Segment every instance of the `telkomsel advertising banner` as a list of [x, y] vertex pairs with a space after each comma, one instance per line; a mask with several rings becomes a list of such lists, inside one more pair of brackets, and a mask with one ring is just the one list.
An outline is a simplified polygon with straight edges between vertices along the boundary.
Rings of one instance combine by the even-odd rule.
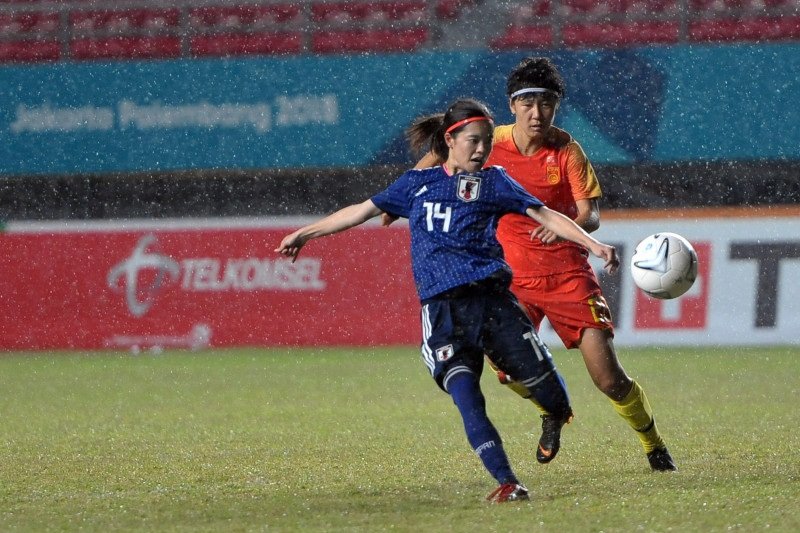
[[286, 223], [276, 228], [249, 221], [243, 226], [230, 221], [186, 221], [172, 224], [9, 225], [7, 234], [0, 234], [0, 295], [0, 349], [109, 348], [133, 349], [179, 347], [194, 349], [218, 346], [343, 345], [396, 344], [410, 343], [418, 314], [408, 258], [408, 232], [402, 225], [395, 228], [367, 228], [312, 243], [294, 263], [272, 251], [289, 230]]
[[[227, 219], [144, 222], [58, 223], [10, 223], [0, 237], [0, 350], [89, 349], [157, 350], [173, 347], [193, 349], [239, 346], [417, 345], [420, 339], [419, 308], [410, 268], [408, 229], [403, 223], [384, 229], [375, 223], [309, 243], [295, 263], [272, 252], [283, 236], [309, 220], [291, 219]], [[598, 237], [617, 246], [624, 267], [614, 276], [600, 275], [615, 320], [618, 345], [755, 345], [798, 344], [797, 326], [800, 318], [800, 210], [788, 208], [754, 211], [607, 212]], [[634, 287], [628, 265], [635, 245], [646, 236], [663, 230], [681, 234], [691, 241], [699, 256], [699, 277], [688, 293], [674, 300], [653, 300]], [[545, 324], [541, 337], [555, 347], [561, 344]]]

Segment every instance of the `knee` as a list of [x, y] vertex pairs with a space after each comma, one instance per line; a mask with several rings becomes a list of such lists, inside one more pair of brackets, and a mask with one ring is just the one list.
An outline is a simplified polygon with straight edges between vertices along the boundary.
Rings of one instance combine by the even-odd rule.
[[593, 380], [597, 388], [605, 395], [612, 400], [619, 401], [623, 399], [630, 392], [633, 382], [624, 372], [616, 373], [605, 374], [601, 376], [593, 376]]

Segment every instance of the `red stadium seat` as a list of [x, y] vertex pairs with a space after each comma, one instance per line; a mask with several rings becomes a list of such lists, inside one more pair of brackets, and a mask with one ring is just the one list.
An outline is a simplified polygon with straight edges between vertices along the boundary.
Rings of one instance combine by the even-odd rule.
[[490, 42], [490, 47], [497, 50], [509, 49], [530, 48], [551, 47], [553, 38], [550, 26], [510, 26], [504, 34]]
[[447, 20], [448, 19], [453, 19], [457, 18], [465, 7], [475, 4], [477, 0], [438, 0], [436, 7], [436, 13], [438, 18]]
[[312, 35], [311, 48], [313, 52], [324, 53], [369, 52], [385, 52], [412, 51], [424, 45], [427, 39], [427, 28], [413, 28], [404, 30], [394, 30], [388, 29], [374, 30], [320, 31]]
[[562, 36], [564, 44], [571, 47], [600, 46], [626, 46], [646, 44], [673, 44], [678, 42], [680, 27], [678, 22], [666, 21], [656, 21], [654, 22], [611, 23], [585, 24], [573, 24], [565, 25], [562, 30]]
[[549, 16], [551, 12], [551, 4], [550, 0], [534, 0], [520, 5], [517, 4], [511, 5], [508, 10], [508, 19], [513, 26], [527, 26], [536, 25], [536, 19]]
[[249, 55], [296, 54], [301, 52], [303, 47], [303, 41], [301, 32], [284, 32], [280, 33], [242, 34], [214, 34], [192, 37], [190, 46], [192, 55], [197, 57], [210, 56], [222, 57], [226, 56]]
[[785, 17], [761, 17], [749, 19], [711, 19], [691, 22], [689, 26], [689, 39], [694, 42], [720, 42], [743, 41], [772, 41], [800, 39], [800, 16], [787, 16]]
[[560, 3], [562, 12], [568, 15], [579, 14], [594, 13], [606, 11], [603, 7], [604, 2], [597, 0], [563, 0]]
[[259, 20], [263, 20], [267, 17], [271, 18], [272, 21], [279, 24], [285, 24], [299, 20], [301, 13], [300, 7], [298, 5], [286, 4], [270, 5], [268, 11]]
[[362, 2], [337, 2], [333, 3], [314, 3], [311, 7], [311, 19], [316, 22], [335, 23], [343, 23], [365, 19], [371, 8], [370, 4]]
[[625, 8], [617, 11], [632, 14], [647, 15], [663, 13], [677, 13], [680, 7], [680, 0], [620, 0], [619, 4]]
[[563, 13], [567, 15], [583, 15], [600, 16], [608, 14], [620, 14], [624, 13], [641, 14], [654, 14], [669, 11], [676, 11], [679, 6], [679, 0], [562, 0], [561, 4]]
[[163, 58], [173, 58], [181, 56], [181, 49], [180, 38], [176, 36], [126, 36], [122, 37], [94, 38], [77, 38], [70, 43], [71, 57], [78, 59], [129, 59], [140, 58], [144, 59]]
[[70, 26], [76, 30], [95, 31], [122, 32], [133, 29], [155, 29], [165, 27], [178, 27], [180, 20], [180, 13], [178, 9], [147, 9], [79, 11], [70, 13]]
[[0, 13], [0, 35], [6, 35], [23, 36], [27, 34], [51, 34], [58, 31], [60, 24], [60, 18], [58, 13], [50, 12], [37, 12], [10, 13]]
[[690, 10], [697, 12], [708, 13], [733, 13], [746, 11], [763, 14], [764, 9], [772, 9], [786, 7], [794, 1], [792, 0], [690, 0], [689, 3]]
[[299, 20], [301, 13], [299, 5], [278, 4], [274, 5], [251, 5], [211, 6], [190, 9], [189, 17], [191, 26], [204, 29], [235, 30], [250, 29], [254, 28], [258, 29], [274, 25], [285, 25]]
[[0, 62], [22, 62], [55, 61], [61, 58], [61, 48], [60, 43], [56, 40], [20, 40], [16, 41], [0, 41]]
[[372, 22], [397, 21], [407, 20], [411, 21], [422, 20], [426, 15], [426, 4], [421, 1], [406, 1], [401, 0], [392, 2], [352, 2], [316, 3], [311, 5], [311, 17], [313, 21], [325, 23]]

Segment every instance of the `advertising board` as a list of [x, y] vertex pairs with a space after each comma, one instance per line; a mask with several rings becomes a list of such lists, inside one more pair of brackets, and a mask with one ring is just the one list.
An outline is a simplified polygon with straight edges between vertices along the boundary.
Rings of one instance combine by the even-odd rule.
[[[93, 349], [158, 350], [171, 347], [198, 349], [210, 347], [259, 346], [414, 345], [420, 343], [419, 308], [410, 268], [407, 225], [400, 223], [386, 229], [373, 223], [308, 244], [295, 264], [273, 252], [283, 235], [309, 220], [293, 219], [208, 219], [200, 220], [91, 222], [9, 223], [0, 237], [0, 350]], [[798, 344], [797, 325], [800, 318], [800, 209], [691, 210], [666, 212], [606, 212], [598, 238], [616, 246], [624, 266], [614, 275], [599, 274], [615, 319], [617, 345], [757, 345]], [[644, 236], [661, 231], [675, 232], [689, 239], [699, 254], [699, 277], [688, 293], [675, 300], [653, 300], [634, 287], [628, 267], [633, 248]], [[556, 347], [561, 344], [545, 323], [541, 337]]]

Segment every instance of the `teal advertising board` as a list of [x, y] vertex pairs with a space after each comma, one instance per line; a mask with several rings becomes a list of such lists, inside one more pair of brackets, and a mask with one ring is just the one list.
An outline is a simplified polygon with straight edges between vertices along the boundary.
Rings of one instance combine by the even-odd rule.
[[[416, 116], [441, 110], [459, 96], [475, 96], [488, 102], [501, 122], [511, 120], [504, 97], [505, 75], [526, 53], [463, 52], [344, 56], [53, 64], [0, 67], [0, 175], [32, 175], [214, 169], [340, 167], [411, 162], [402, 133]], [[616, 50], [554, 51], [550, 54], [563, 71], [569, 89], [557, 122], [575, 135], [595, 163], [673, 162], [703, 160], [800, 160], [800, 44], [656, 47]]]

